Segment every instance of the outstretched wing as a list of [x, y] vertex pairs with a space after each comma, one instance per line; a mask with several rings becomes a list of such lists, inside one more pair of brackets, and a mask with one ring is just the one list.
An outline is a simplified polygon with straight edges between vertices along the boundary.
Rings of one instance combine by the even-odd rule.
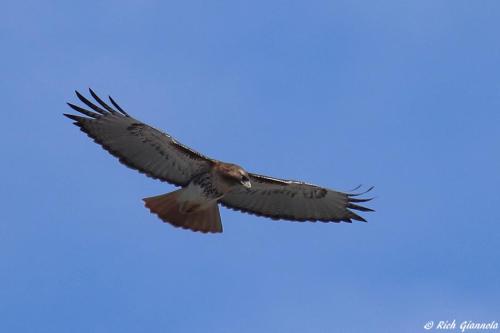
[[356, 204], [372, 200], [354, 198], [360, 194], [349, 194], [335, 191], [307, 183], [273, 178], [249, 173], [252, 187], [248, 189], [241, 188], [228, 193], [220, 200], [221, 204], [229, 208], [243, 212], [271, 218], [276, 220], [281, 219], [295, 221], [350, 222], [355, 220], [367, 222], [366, 220], [351, 210], [355, 210], [367, 212], [373, 210]]
[[111, 107], [98, 97], [90, 88], [90, 93], [97, 103], [93, 103], [76, 91], [78, 97], [91, 111], [70, 103], [67, 103], [71, 108], [88, 117], [67, 114], [63, 114], [68, 118], [72, 119], [77, 126], [103, 148], [116, 157], [124, 164], [148, 176], [180, 186], [186, 186], [194, 176], [209, 170], [213, 160], [183, 145], [170, 136], [131, 117], [109, 96], [111, 102], [115, 109]]

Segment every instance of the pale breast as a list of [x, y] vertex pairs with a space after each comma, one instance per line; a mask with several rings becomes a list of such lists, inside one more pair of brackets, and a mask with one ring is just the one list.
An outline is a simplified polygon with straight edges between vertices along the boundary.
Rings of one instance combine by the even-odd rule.
[[178, 199], [180, 204], [181, 211], [188, 213], [208, 207], [215, 201], [223, 197], [224, 194], [217, 190], [217, 189], [210, 174], [203, 174], [192, 180], [188, 186], [183, 189]]

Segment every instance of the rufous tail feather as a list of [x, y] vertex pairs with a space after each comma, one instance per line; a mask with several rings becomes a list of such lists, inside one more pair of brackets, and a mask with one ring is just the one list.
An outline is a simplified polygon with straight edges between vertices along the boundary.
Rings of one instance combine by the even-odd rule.
[[180, 208], [182, 203], [179, 203], [178, 198], [183, 189], [178, 190], [165, 194], [152, 197], [144, 198], [145, 205], [151, 212], [155, 214], [163, 221], [171, 224], [176, 227], [198, 231], [205, 233], [222, 233], [222, 226], [217, 201], [207, 208], [189, 213], [183, 213]]

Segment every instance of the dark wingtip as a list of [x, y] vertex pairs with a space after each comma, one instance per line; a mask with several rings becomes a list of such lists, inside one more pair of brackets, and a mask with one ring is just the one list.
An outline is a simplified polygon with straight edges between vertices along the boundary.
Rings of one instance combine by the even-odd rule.
[[102, 115], [107, 115], [108, 113], [107, 111], [103, 109], [91, 102], [85, 97], [77, 91], [75, 89], [75, 93], [82, 103], [86, 104], [87, 106], [96, 112]]
[[63, 113], [64, 116], [70, 119], [78, 122], [79, 121], [86, 118], [83, 117], [77, 116], [76, 115]]
[[99, 100], [99, 98], [95, 92], [89, 87], [89, 89], [88, 87], [89, 92], [94, 99]]
[[89, 87], [89, 91], [91, 95], [95, 100], [96, 101], [109, 112], [110, 112], [113, 114], [120, 114], [120, 113], [112, 108], [106, 103], [90, 88]]
[[350, 202], [347, 206], [347, 208], [354, 209], [360, 211], [367, 212], [371, 212], [375, 210], [362, 206], [351, 203]]
[[351, 218], [358, 221], [367, 223], [367, 220], [360, 216], [356, 214], [351, 212], [352, 214]]
[[370, 201], [374, 199], [373, 197], [371, 198], [366, 198], [362, 199], [349, 197], [349, 202], [354, 202], [358, 203], [362, 202], [366, 202]]
[[357, 190], [362, 187], [362, 184], [361, 184], [357, 186], [348, 192], [353, 192]]
[[85, 109], [71, 103], [67, 102], [67, 105], [76, 111], [92, 118], [96, 118], [96, 119], [100, 117], [100, 115], [98, 114]]
[[75, 90], [75, 93], [77, 97], [81, 100], [84, 100], [85, 98], [86, 97], [82, 97], [84, 96], [78, 92], [80, 91]]
[[[355, 193], [347, 194], [348, 201], [346, 207], [346, 208], [355, 210], [363, 212], [372, 212], [375, 210], [356, 204], [357, 203], [361, 203], [370, 201], [374, 198], [353, 198], [364, 194], [365, 194], [373, 190], [374, 186], [370, 186], [367, 190], [359, 193]], [[364, 218], [349, 210], [349, 213], [353, 215], [349, 216], [351, 218], [355, 220], [363, 222], [367, 222]], [[359, 189], [362, 186], [358, 186], [355, 190]]]
[[90, 87], [88, 88], [89, 92], [93, 98], [96, 98], [97, 95]]
[[[350, 197], [359, 196], [367, 193], [373, 190], [374, 188], [374, 186], [369, 187], [367, 190], [366, 190], [362, 192], [356, 193], [346, 194]], [[352, 192], [360, 188], [361, 186], [361, 185], [357, 187], [353, 190], [349, 192]]]
[[111, 96], [108, 96], [109, 99], [115, 108], [119, 111], [124, 115], [128, 117], [129, 117], [129, 114], [122, 109], [114, 100]]

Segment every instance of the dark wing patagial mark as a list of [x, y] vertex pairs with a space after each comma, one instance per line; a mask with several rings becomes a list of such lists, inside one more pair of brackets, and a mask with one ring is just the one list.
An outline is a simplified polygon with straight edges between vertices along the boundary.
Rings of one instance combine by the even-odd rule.
[[179, 143], [169, 135], [133, 118], [127, 113], [110, 97], [110, 101], [116, 109], [114, 109], [97, 96], [93, 91], [89, 89], [92, 96], [99, 105], [95, 104], [76, 91], [77, 96], [91, 111], [76, 105], [69, 103], [70, 108], [88, 117], [83, 117], [70, 114], [63, 114], [74, 121], [77, 126], [103, 148], [116, 157], [124, 164], [148, 176], [180, 186], [186, 186], [194, 176], [209, 170], [214, 161], [207, 157]]

